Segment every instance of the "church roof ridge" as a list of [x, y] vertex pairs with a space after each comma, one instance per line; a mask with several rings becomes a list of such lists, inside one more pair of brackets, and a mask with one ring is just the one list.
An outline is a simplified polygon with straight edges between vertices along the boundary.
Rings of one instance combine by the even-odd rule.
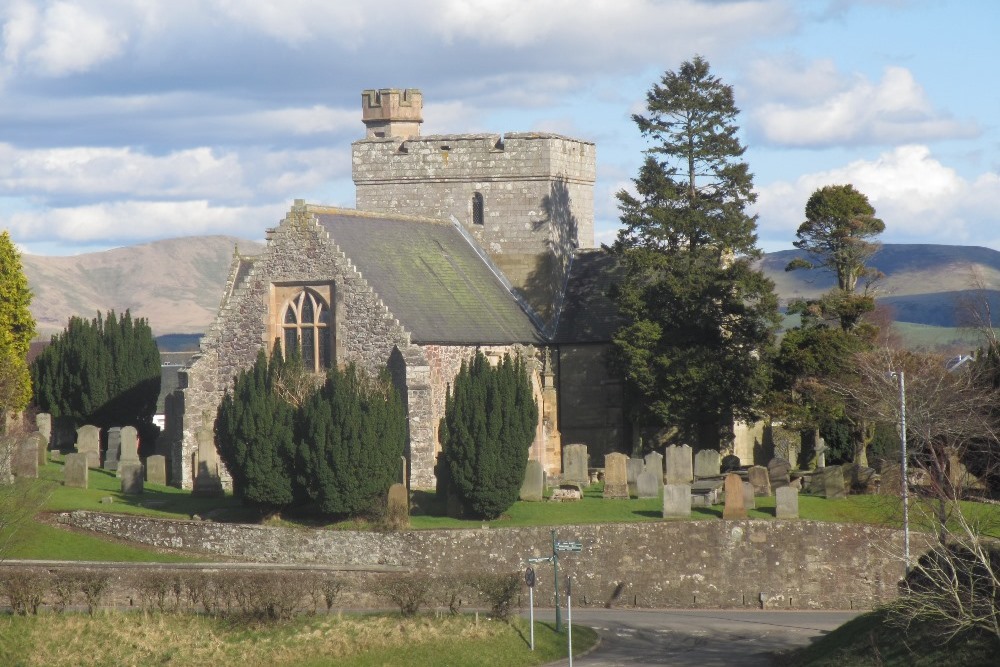
[[451, 225], [450, 220], [423, 216], [416, 216], [386, 212], [360, 210], [358, 209], [317, 204], [305, 204], [306, 212], [317, 215], [334, 215], [348, 217], [354, 217], [367, 219], [392, 220], [440, 225]]

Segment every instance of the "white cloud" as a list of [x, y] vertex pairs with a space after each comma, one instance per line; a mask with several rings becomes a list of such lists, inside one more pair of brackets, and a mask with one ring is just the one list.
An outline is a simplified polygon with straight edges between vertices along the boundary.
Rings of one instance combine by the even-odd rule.
[[955, 120], [945, 112], [933, 108], [924, 91], [907, 68], [887, 66], [881, 80], [874, 83], [859, 75], [852, 77], [839, 76], [828, 61], [820, 61], [801, 66], [774, 60], [753, 65], [749, 82], [754, 88], [752, 96], [761, 101], [750, 114], [750, 129], [771, 144], [800, 147], [896, 143], [974, 137], [979, 131], [973, 122]]
[[793, 182], [776, 182], [760, 188], [757, 207], [762, 238], [774, 242], [783, 238], [785, 246], [790, 246], [796, 229], [803, 219], [805, 202], [815, 190], [826, 185], [850, 183], [867, 196], [887, 227], [882, 239], [887, 242], [929, 242], [949, 244], [995, 245], [1000, 239], [1000, 174], [986, 173], [973, 180], [967, 180], [934, 157], [925, 145], [906, 145], [881, 154], [875, 160], [858, 160], [839, 168], [804, 175]]

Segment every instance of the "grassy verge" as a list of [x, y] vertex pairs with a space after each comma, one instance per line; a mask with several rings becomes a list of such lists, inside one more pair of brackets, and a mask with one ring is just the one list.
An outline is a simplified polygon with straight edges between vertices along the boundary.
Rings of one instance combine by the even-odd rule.
[[[507, 667], [543, 664], [566, 656], [566, 636], [555, 632], [551, 624], [535, 623], [536, 651], [529, 651], [527, 620], [515, 619], [511, 624], [475, 619], [469, 616], [403, 618], [397, 615], [303, 616], [281, 623], [252, 623], [195, 615], [154, 614], [109, 612], [92, 616], [73, 614], [45, 614], [34, 617], [0, 617], [0, 635], [8, 639], [0, 643], [0, 664], [29, 666], [92, 665], [216, 665], [231, 664], [285, 666], [364, 666], [387, 665], [484, 666]], [[596, 632], [574, 625], [574, 655], [584, 651], [596, 642]]]
[[885, 611], [874, 611], [857, 617], [802, 649], [780, 656], [774, 663], [790, 667], [841, 667], [848, 665], [859, 667], [937, 667], [943, 665], [961, 665], [965, 667], [991, 667], [997, 664], [997, 656], [1000, 651], [1000, 642], [993, 638], [975, 634], [960, 635], [947, 643], [918, 627], [913, 626], [907, 631], [887, 623]]

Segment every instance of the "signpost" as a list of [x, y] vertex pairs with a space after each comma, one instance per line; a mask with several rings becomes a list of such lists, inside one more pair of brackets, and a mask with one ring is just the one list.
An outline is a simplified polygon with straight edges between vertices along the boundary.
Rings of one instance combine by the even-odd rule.
[[567, 577], [566, 587], [567, 595], [567, 624], [568, 646], [568, 667], [572, 667], [573, 661], [572, 638], [572, 618], [571, 593], [572, 577]]
[[534, 620], [533, 593], [536, 582], [536, 576], [533, 568], [529, 566], [525, 572], [525, 580], [526, 584], [529, 588], [529, 615], [530, 637], [530, 647], [533, 652], [535, 647], [534, 634]]
[[[582, 552], [582, 543], [578, 542], [560, 541], [556, 540], [556, 532], [553, 528], [551, 532], [552, 540], [552, 557], [542, 557], [528, 558], [527, 563], [541, 563], [545, 562], [552, 563], [554, 570], [554, 591], [556, 630], [557, 634], [562, 631], [561, 616], [561, 610], [559, 602], [558, 575], [558, 568], [559, 552], [565, 552], [578, 553]], [[531, 617], [533, 622], [533, 590], [535, 578], [534, 570], [530, 566], [525, 573], [525, 580], [529, 588], [530, 603], [532, 607]], [[533, 624], [532, 627], [532, 651], [534, 642], [533, 637]], [[567, 588], [567, 597], [570, 592]]]

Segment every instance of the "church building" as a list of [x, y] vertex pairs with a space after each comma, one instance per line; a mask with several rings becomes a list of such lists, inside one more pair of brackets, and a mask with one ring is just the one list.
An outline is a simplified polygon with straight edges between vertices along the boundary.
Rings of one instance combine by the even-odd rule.
[[267, 232], [267, 245], [259, 256], [235, 256], [216, 320], [202, 340], [200, 353], [181, 374], [181, 386], [170, 403], [172, 480], [181, 487], [211, 491], [230, 480], [215, 451], [211, 430], [218, 404], [239, 371], [252, 365], [260, 349], [270, 349], [277, 341], [286, 352], [296, 348], [306, 365], [319, 373], [335, 364], [356, 363], [374, 375], [387, 367], [405, 402], [409, 425], [407, 451], [410, 486], [432, 488], [438, 443], [437, 432], [449, 388], [462, 362], [480, 351], [497, 358], [508, 352], [526, 357], [540, 414], [531, 456], [552, 474], [561, 470], [561, 444], [584, 443], [594, 457], [624, 447], [621, 383], [609, 374], [605, 355], [618, 320], [607, 294], [614, 267], [606, 253], [594, 248], [593, 190], [596, 168], [595, 144], [550, 133], [467, 134], [421, 136], [422, 96], [418, 89], [381, 89], [362, 92], [362, 118], [367, 134], [351, 146], [356, 209], [343, 209], [296, 200], [282, 221]]

